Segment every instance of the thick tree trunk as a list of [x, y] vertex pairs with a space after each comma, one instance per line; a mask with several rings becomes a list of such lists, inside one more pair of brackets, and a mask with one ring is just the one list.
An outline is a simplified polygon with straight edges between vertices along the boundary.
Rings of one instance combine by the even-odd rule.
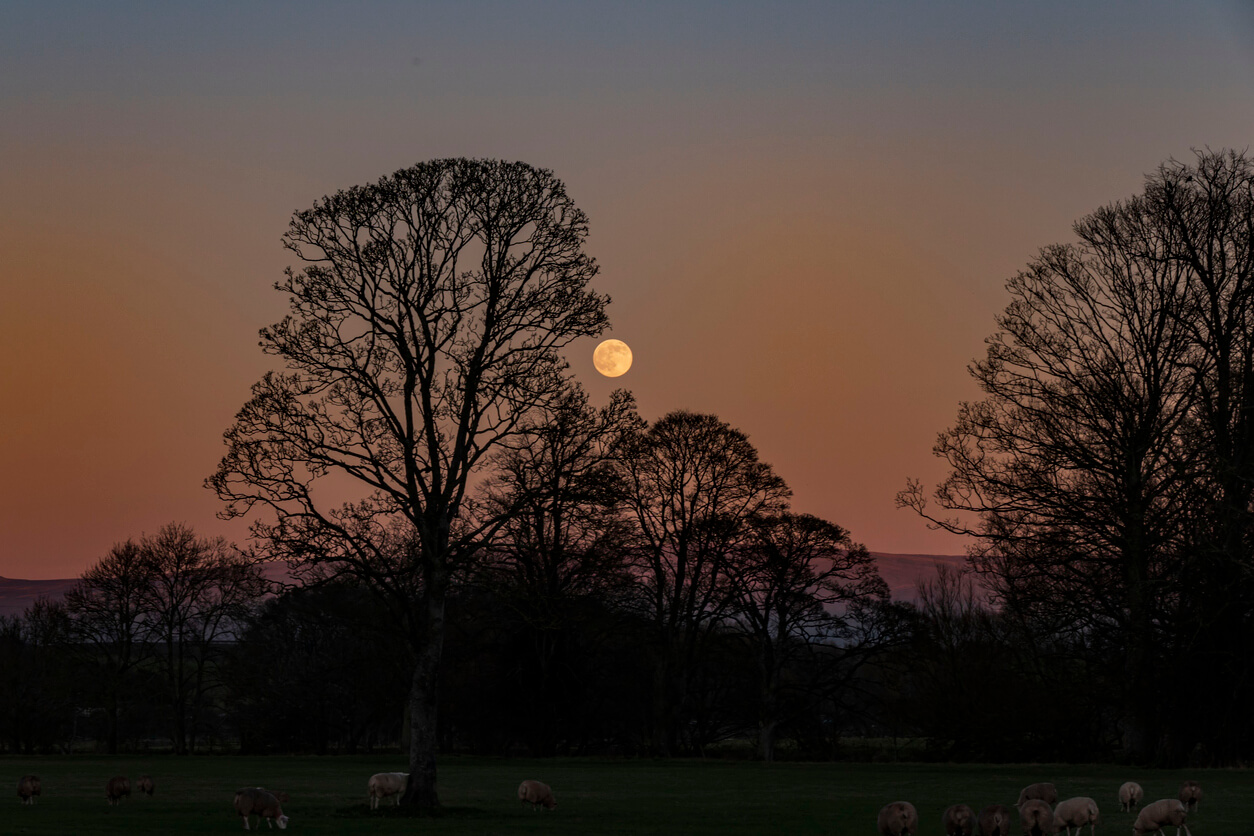
[[410, 726], [409, 756], [410, 776], [402, 802], [430, 809], [438, 807], [436, 760], [438, 742], [437, 721], [439, 672], [445, 632], [445, 594], [442, 585], [438, 588], [428, 587], [422, 606], [422, 626], [416, 664], [409, 697]]

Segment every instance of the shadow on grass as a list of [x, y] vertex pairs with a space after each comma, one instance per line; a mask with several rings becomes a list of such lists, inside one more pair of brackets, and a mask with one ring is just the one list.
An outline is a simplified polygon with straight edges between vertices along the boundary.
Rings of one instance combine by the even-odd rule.
[[462, 806], [440, 806], [432, 809], [413, 806], [389, 806], [371, 810], [369, 804], [363, 803], [335, 809], [332, 816], [339, 818], [394, 819], [424, 819], [428, 818], [458, 820], [487, 819], [493, 817], [486, 811], [481, 808]]

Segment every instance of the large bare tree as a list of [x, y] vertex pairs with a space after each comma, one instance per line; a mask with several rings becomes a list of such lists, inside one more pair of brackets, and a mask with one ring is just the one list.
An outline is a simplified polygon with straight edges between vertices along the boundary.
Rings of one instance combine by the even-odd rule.
[[617, 389], [604, 408], [592, 408], [583, 389], [574, 385], [561, 400], [532, 419], [520, 441], [496, 457], [494, 477], [485, 484], [483, 514], [505, 518], [478, 578], [518, 623], [514, 641], [524, 649], [516, 661], [529, 687], [518, 705], [526, 711], [525, 728], [534, 751], [552, 753], [558, 740], [573, 738], [571, 725], [596, 710], [597, 696], [588, 692], [584, 667], [596, 657], [596, 649], [614, 637], [614, 626], [602, 614], [622, 602], [632, 584], [628, 543], [629, 525], [621, 513], [617, 481], [612, 461], [622, 438], [641, 425], [631, 393]]
[[567, 379], [560, 351], [576, 338], [599, 335], [606, 326], [606, 297], [589, 290], [598, 265], [583, 250], [588, 221], [550, 171], [515, 162], [445, 158], [416, 165], [370, 184], [335, 193], [294, 215], [283, 243], [304, 264], [276, 286], [291, 299], [291, 315], [261, 333], [262, 348], [282, 361], [286, 371], [265, 375], [226, 434], [227, 452], [210, 483], [235, 516], [265, 505], [274, 515], [255, 524], [255, 536], [301, 561], [359, 574], [408, 613], [415, 665], [410, 692], [410, 779], [404, 802], [436, 806], [437, 687], [445, 632], [445, 605], [451, 577], [477, 550], [493, 521], [465, 514], [474, 475], [492, 450], [516, 437], [526, 417], [561, 395]]
[[1169, 257], [1172, 232], [1142, 196], [1101, 209], [1076, 224], [1077, 243], [1047, 247], [1007, 285], [1012, 300], [997, 321], [1000, 330], [987, 340], [987, 357], [970, 368], [986, 397], [961, 406], [955, 426], [941, 433], [934, 450], [950, 466], [950, 474], [934, 491], [941, 508], [969, 513], [949, 518], [930, 515], [921, 486], [913, 482], [898, 498], [944, 528], [978, 538], [976, 566], [996, 578], [1003, 598], [1016, 607], [1043, 602], [1068, 608], [1080, 625], [1117, 632], [1125, 649], [1123, 746], [1131, 758], [1149, 759], [1159, 734], [1155, 682], [1162, 659], [1157, 628], [1178, 570], [1186, 496], [1195, 471], [1180, 441], [1197, 393], [1187, 369], [1197, 356], [1186, 321], [1188, 276], [1181, 263]]
[[654, 626], [657, 644], [652, 713], [652, 747], [657, 754], [671, 755], [677, 746], [680, 721], [687, 694], [687, 678], [706, 633], [725, 613], [734, 593], [725, 571], [736, 547], [746, 535], [746, 522], [753, 517], [783, 511], [791, 494], [786, 484], [760, 456], [746, 435], [712, 415], [677, 410], [629, 437], [618, 460], [624, 484], [626, 511], [634, 523], [643, 609]]

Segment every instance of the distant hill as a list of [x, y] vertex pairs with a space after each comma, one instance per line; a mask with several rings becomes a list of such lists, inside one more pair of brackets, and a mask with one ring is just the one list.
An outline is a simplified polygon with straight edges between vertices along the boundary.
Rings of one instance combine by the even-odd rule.
[[[881, 574], [889, 585], [894, 600], [912, 601], [917, 599], [917, 582], [935, 577], [937, 563], [946, 564], [960, 569], [964, 564], [966, 557], [959, 555], [899, 554], [871, 552], [879, 566]], [[76, 578], [40, 580], [13, 579], [0, 577], [0, 615], [21, 615], [39, 596], [58, 600], [77, 582]], [[289, 580], [283, 565], [267, 566], [265, 574], [273, 580]]]
[[0, 615], [8, 616], [21, 614], [41, 596], [59, 600], [76, 583], [77, 579], [28, 580], [20, 579], [11, 579], [0, 576]]
[[899, 601], [917, 601], [917, 584], [921, 581], [933, 579], [936, 575], [936, 564], [948, 565], [958, 570], [965, 566], [966, 557], [961, 555], [899, 554], [871, 552], [871, 556], [876, 559], [881, 575], [889, 585], [892, 598]]

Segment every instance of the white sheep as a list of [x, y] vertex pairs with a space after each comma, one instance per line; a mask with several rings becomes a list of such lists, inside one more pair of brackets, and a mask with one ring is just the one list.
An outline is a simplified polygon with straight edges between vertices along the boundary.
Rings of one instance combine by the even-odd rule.
[[980, 836], [1010, 836], [1010, 829], [1014, 816], [1007, 806], [999, 804], [994, 804], [984, 808], [979, 815], [978, 824]]
[[1054, 818], [1051, 806], [1043, 800], [1034, 798], [1023, 802], [1020, 806], [1020, 820], [1024, 836], [1046, 836], [1053, 833]]
[[976, 823], [975, 811], [968, 805], [959, 803], [952, 805], [945, 810], [942, 817], [942, 824], [946, 836], [972, 836]]
[[1182, 827], [1187, 836], [1192, 836], [1185, 822], [1187, 813], [1184, 803], [1176, 799], [1161, 799], [1144, 807], [1139, 814], [1133, 825], [1134, 834], [1141, 836], [1154, 832], [1161, 832], [1165, 826], [1172, 825], [1176, 826], [1176, 836], [1178, 836]]
[[395, 806], [399, 806], [401, 796], [407, 787], [408, 773], [391, 772], [389, 773], [376, 773], [369, 778], [368, 785], [368, 793], [371, 809], [377, 809], [381, 799], [391, 796], [396, 796]]
[[36, 796], [41, 795], [41, 781], [36, 775], [25, 775], [19, 781], [17, 788], [17, 792], [22, 804], [29, 805], [34, 805]]
[[537, 805], [542, 805], [548, 810], [556, 809], [557, 803], [550, 787], [546, 784], [533, 780], [523, 780], [518, 787], [518, 799], [524, 803], [531, 803], [533, 811], [537, 809]]
[[1129, 781], [1121, 785], [1118, 795], [1122, 812], [1131, 812], [1134, 807], [1139, 807], [1144, 796], [1144, 792], [1141, 786], [1137, 782]]
[[285, 829], [290, 818], [282, 813], [279, 799], [275, 794], [257, 787], [246, 787], [235, 792], [234, 805], [237, 814], [244, 818], [244, 830], [250, 830], [250, 816], [255, 813], [261, 818], [266, 819], [271, 827], [277, 822], [279, 829]]
[[1035, 799], [1043, 801], [1052, 807], [1057, 801], [1058, 796], [1055, 784], [1046, 782], [1032, 784], [1022, 789], [1015, 806], [1019, 807], [1027, 801]]
[[918, 818], [916, 808], [909, 802], [899, 801], [890, 803], [884, 806], [879, 813], [877, 823], [878, 831], [881, 836], [912, 836], [918, 832]]
[[1095, 825], [1099, 816], [1099, 810], [1095, 801], [1088, 797], [1075, 797], [1060, 802], [1054, 809], [1053, 833], [1057, 833], [1065, 828], [1068, 836], [1071, 836], [1071, 828], [1074, 827], [1078, 836], [1083, 825], [1089, 824], [1091, 836], [1095, 834]]
[[149, 798], [153, 795], [155, 787], [152, 778], [148, 775], [141, 775], [138, 780], [136, 786], [137, 791], [145, 793]]
[[1187, 780], [1182, 783], [1179, 793], [1178, 798], [1185, 806], [1187, 811], [1191, 812], [1196, 811], [1202, 795], [1202, 790], [1197, 781]]
[[129, 780], [124, 776], [116, 776], [108, 780], [106, 787], [106, 796], [110, 805], [116, 806], [124, 798], [128, 798], [131, 792]]

